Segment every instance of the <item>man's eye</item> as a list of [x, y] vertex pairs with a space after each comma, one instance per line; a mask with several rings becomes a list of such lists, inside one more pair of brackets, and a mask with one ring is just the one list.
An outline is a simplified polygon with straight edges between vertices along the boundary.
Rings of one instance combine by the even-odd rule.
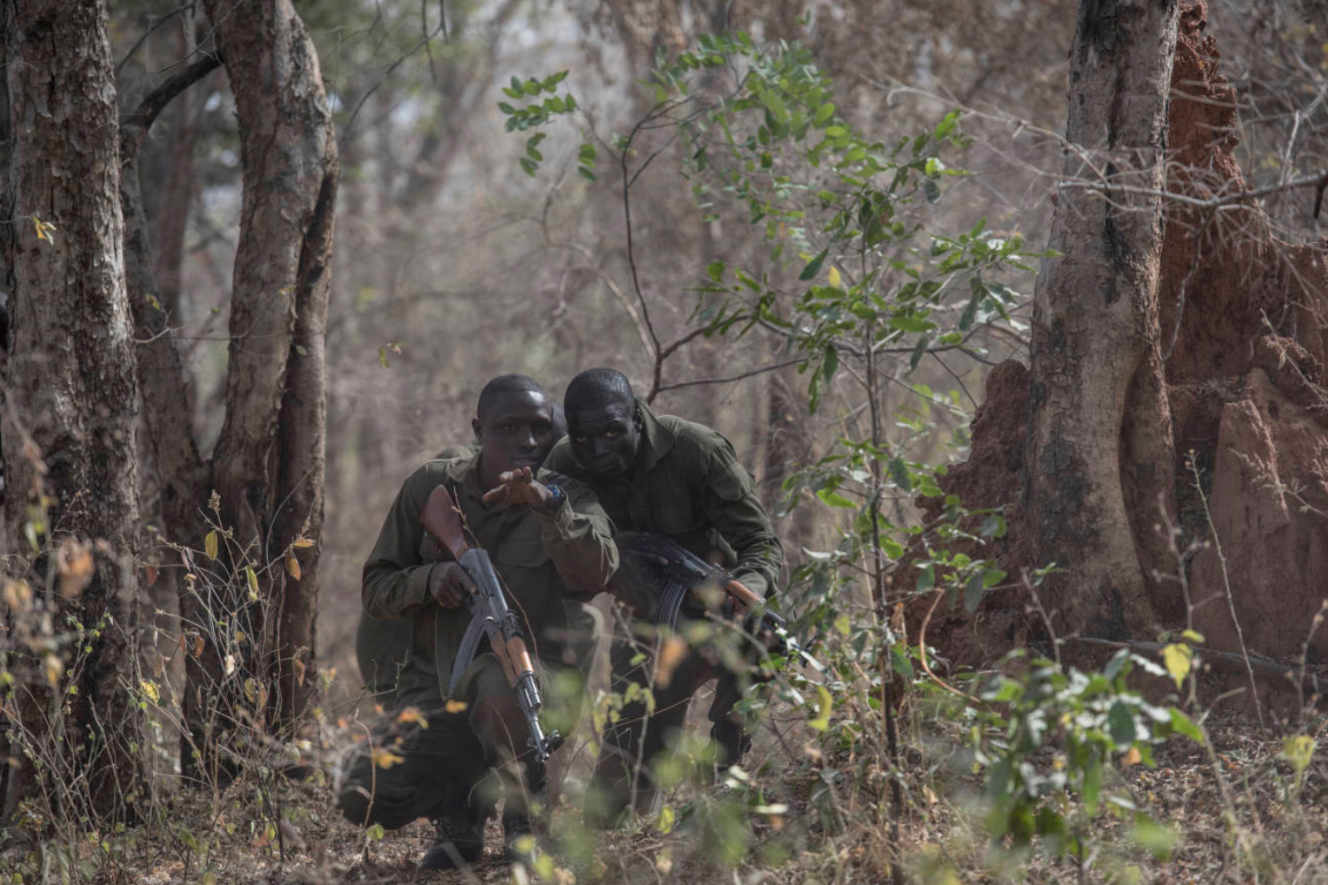
[[611, 440], [616, 439], [622, 436], [622, 431], [616, 430], [607, 430], [601, 435], [606, 439]]
[[579, 445], [585, 445], [588, 441], [588, 437], [584, 435], [572, 435], [571, 438], [573, 442]]

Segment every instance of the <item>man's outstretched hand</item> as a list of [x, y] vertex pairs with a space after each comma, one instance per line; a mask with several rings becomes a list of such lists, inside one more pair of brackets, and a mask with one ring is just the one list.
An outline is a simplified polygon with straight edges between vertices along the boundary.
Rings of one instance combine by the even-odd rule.
[[482, 499], [485, 505], [493, 507], [516, 506], [540, 510], [547, 509], [553, 495], [547, 487], [534, 479], [533, 470], [527, 466], [499, 474], [499, 485], [485, 492]]

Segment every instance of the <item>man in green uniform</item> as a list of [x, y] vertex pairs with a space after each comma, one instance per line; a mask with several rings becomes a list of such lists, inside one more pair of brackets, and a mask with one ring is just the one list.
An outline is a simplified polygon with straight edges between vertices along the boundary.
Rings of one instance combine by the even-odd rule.
[[[408, 618], [376, 618], [362, 609], [355, 636], [355, 648], [360, 674], [366, 688], [379, 704], [389, 707], [396, 705], [395, 697], [399, 676], [408, 665], [414, 627]], [[583, 672], [589, 671], [600, 622], [596, 619], [598, 612], [585, 599], [566, 599], [565, 612], [573, 638], [564, 649], [570, 659], [563, 662]], [[566, 423], [562, 405], [550, 402], [552, 431], [547, 437], [541, 435], [535, 466], [541, 466], [553, 444], [566, 435]], [[478, 453], [478, 445], [448, 446], [435, 456], [435, 460], [469, 459]]]
[[[613, 369], [593, 369], [578, 374], [568, 386], [564, 402], [570, 436], [555, 445], [546, 462], [549, 469], [583, 480], [592, 488], [618, 531], [654, 532], [668, 536], [697, 555], [724, 564], [734, 576], [762, 598], [775, 588], [784, 561], [781, 545], [747, 475], [728, 440], [710, 428], [672, 416], [657, 416], [634, 396], [627, 378]], [[714, 672], [701, 656], [692, 651], [673, 671], [667, 685], [653, 685], [656, 713], [647, 717], [643, 703], [627, 705], [605, 739], [587, 803], [587, 819], [602, 826], [614, 823], [629, 805], [646, 809], [653, 798], [650, 764], [684, 723], [689, 696]], [[732, 672], [722, 671], [709, 715], [723, 766], [737, 763], [751, 742], [733, 710], [740, 693], [739, 679]], [[631, 642], [616, 638], [610, 653], [615, 690], [622, 691], [631, 681], [647, 686], [651, 681]], [[632, 794], [633, 783], [639, 790], [634, 804]]]
[[497, 659], [484, 645], [466, 670], [454, 698], [442, 697], [470, 616], [463, 603], [473, 586], [463, 569], [422, 528], [419, 516], [433, 488], [445, 483], [478, 545], [486, 549], [506, 587], [532, 650], [546, 663], [561, 661], [565, 595], [597, 593], [613, 575], [618, 561], [608, 519], [584, 484], [536, 468], [552, 434], [551, 406], [539, 385], [522, 375], [496, 377], [481, 392], [473, 425], [479, 449], [473, 457], [427, 462], [404, 482], [364, 568], [362, 593], [365, 610], [376, 618], [408, 618], [413, 626], [410, 651], [397, 680], [393, 711], [376, 727], [372, 741], [352, 754], [338, 781], [338, 802], [345, 816], [355, 823], [397, 828], [423, 816], [435, 820], [439, 838], [420, 863], [426, 869], [442, 869], [478, 859], [483, 850], [483, 823], [493, 802], [491, 769], [506, 771], [508, 783], [504, 820], [509, 850], [530, 832], [523, 790], [509, 763], [527, 752], [525, 722]]

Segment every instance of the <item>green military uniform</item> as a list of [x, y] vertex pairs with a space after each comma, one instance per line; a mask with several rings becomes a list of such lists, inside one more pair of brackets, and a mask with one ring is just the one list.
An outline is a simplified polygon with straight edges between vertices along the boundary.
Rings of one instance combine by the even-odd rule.
[[[401, 674], [410, 664], [412, 641], [415, 629], [410, 619], [401, 617], [376, 617], [362, 610], [355, 637], [356, 656], [361, 676], [366, 688], [378, 703], [391, 707], [397, 706], [396, 695]], [[564, 598], [565, 633], [555, 632], [550, 638], [562, 651], [561, 664], [574, 668], [582, 674], [588, 673], [593, 661], [597, 635], [602, 629], [602, 618], [586, 596]], [[434, 460], [468, 460], [477, 454], [479, 448], [472, 446], [446, 446]], [[568, 712], [574, 720], [579, 718], [579, 705]]]
[[[776, 586], [783, 563], [782, 546], [756, 494], [753, 481], [738, 461], [731, 443], [718, 432], [699, 424], [669, 415], [658, 416], [638, 400], [642, 437], [632, 470], [625, 476], [613, 479], [594, 478], [579, 465], [566, 438], [557, 443], [544, 463], [550, 469], [579, 479], [590, 485], [618, 531], [654, 532], [668, 536], [704, 559], [718, 553], [731, 574], [760, 596], [767, 596]], [[602, 808], [593, 797], [587, 811], [608, 823], [630, 800], [631, 773], [644, 724], [644, 746], [639, 755], [645, 765], [660, 751], [669, 732], [682, 728], [690, 695], [713, 671], [694, 653], [679, 665], [668, 685], [653, 688], [657, 712], [646, 719], [644, 706], [632, 705], [622, 710], [620, 727], [611, 731], [596, 770], [595, 783]], [[711, 710], [712, 733], [732, 763], [740, 756], [747, 738], [729, 714], [740, 693], [737, 679], [730, 673], [722, 673]], [[630, 663], [636, 652], [631, 643], [615, 640], [611, 655], [616, 691], [633, 681], [646, 684], [649, 680], [643, 665]], [[648, 769], [641, 776], [648, 788]]]
[[[342, 811], [352, 822], [397, 827], [423, 816], [442, 816], [465, 802], [475, 784], [499, 759], [504, 741], [499, 726], [484, 712], [513, 698], [493, 653], [478, 654], [462, 678], [455, 699], [444, 698], [453, 662], [471, 615], [465, 608], [443, 609], [432, 600], [428, 586], [430, 570], [445, 554], [427, 537], [418, 517], [434, 487], [446, 482], [479, 546], [485, 548], [510, 593], [509, 602], [521, 620], [531, 650], [546, 663], [562, 663], [565, 628], [564, 594], [590, 594], [602, 588], [618, 566], [608, 519], [589, 490], [576, 481], [540, 469], [537, 480], [563, 487], [567, 500], [550, 516], [522, 508], [489, 509], [483, 503], [477, 456], [427, 462], [405, 481], [387, 516], [363, 573], [363, 609], [374, 618], [408, 619], [412, 627], [411, 643], [397, 676], [394, 712], [415, 706], [427, 717], [428, 729], [390, 715], [379, 726], [374, 741], [403, 759], [390, 767], [374, 766], [367, 748], [349, 761], [338, 790]], [[392, 649], [370, 650], [381, 661], [401, 658]], [[449, 714], [444, 705], [447, 700], [461, 701], [465, 707]]]

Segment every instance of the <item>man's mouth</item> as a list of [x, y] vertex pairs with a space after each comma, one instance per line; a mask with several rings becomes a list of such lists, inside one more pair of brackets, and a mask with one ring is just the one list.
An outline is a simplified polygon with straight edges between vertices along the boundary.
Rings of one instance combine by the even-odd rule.
[[601, 475], [610, 475], [621, 473], [623, 469], [623, 465], [621, 459], [614, 457], [607, 457], [595, 461], [591, 463], [590, 468], [591, 472]]

